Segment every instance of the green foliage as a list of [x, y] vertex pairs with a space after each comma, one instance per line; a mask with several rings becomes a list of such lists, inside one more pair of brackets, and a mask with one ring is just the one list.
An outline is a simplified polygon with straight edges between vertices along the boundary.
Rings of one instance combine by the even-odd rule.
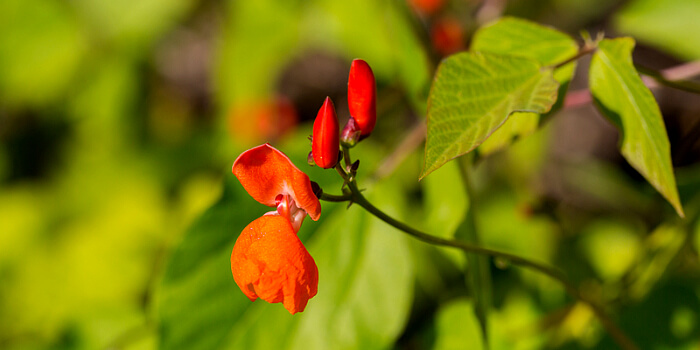
[[0, 99], [14, 108], [27, 104], [32, 105], [44, 105], [60, 96], [68, 88], [75, 77], [86, 50], [86, 34], [63, 3], [38, 1], [9, 0], [0, 3]]
[[569, 36], [561, 31], [526, 20], [510, 17], [505, 17], [482, 27], [475, 33], [470, 49], [472, 51], [483, 51], [505, 55], [528, 57], [545, 65], [555, 65], [576, 54], [578, 47], [575, 41]]
[[640, 255], [641, 241], [638, 233], [634, 228], [624, 222], [603, 220], [593, 222], [585, 229], [581, 244], [582, 248], [587, 256], [597, 274], [604, 280], [619, 280], [638, 260]]
[[420, 106], [425, 104], [425, 93], [430, 76], [428, 59], [401, 6], [392, 1], [378, 1], [364, 0], [352, 2], [322, 1], [306, 2], [282, 2], [273, 0], [250, 1], [229, 1], [228, 12], [231, 19], [226, 24], [218, 55], [218, 73], [215, 78], [220, 101], [224, 106], [246, 100], [263, 98], [271, 94], [279, 74], [292, 59], [309, 50], [331, 53], [347, 59], [361, 58], [369, 62], [378, 80], [389, 77], [401, 81], [406, 88], [414, 105]]
[[[284, 152], [327, 192], [338, 194], [341, 185], [335, 172], [303, 166], [309, 147], [311, 111], [331, 86], [340, 95], [345, 83], [339, 64], [357, 57], [367, 60], [377, 76], [379, 122], [374, 134], [351, 151], [361, 162], [358, 184], [369, 200], [393, 216], [438, 237], [465, 241], [478, 237], [478, 244], [558, 267], [581, 292], [601, 302], [612, 318], [639, 346], [652, 349], [697, 349], [700, 336], [700, 262], [700, 173], [696, 165], [677, 168], [678, 191], [671, 168], [669, 142], [677, 165], [697, 163], [697, 129], [687, 123], [697, 96], [660, 88], [657, 96], [670, 132], [667, 137], [659, 108], [631, 63], [631, 39], [602, 40], [591, 66], [591, 90], [602, 112], [621, 129], [623, 155], [686, 219], [677, 218], [660, 196], [608, 149], [608, 135], [591, 135], [601, 148], [562, 151], [561, 131], [573, 117], [595, 118], [591, 109], [562, 107], [577, 62], [553, 68], [578, 53], [576, 41], [564, 33], [612, 27], [651, 47], [634, 53], [652, 70], [667, 65], [664, 52], [685, 60], [699, 59], [698, 1], [519, 0], [503, 2], [505, 17], [477, 28], [488, 11], [472, 2], [453, 2], [433, 13], [418, 12], [414, 1], [372, 0], [255, 1], [131, 0], [0, 0], [0, 248], [0, 346], [4, 349], [43, 349], [396, 348], [489, 348], [493, 349], [616, 348], [614, 343], [586, 305], [566, 296], [562, 286], [535, 271], [486, 257], [468, 262], [460, 250], [436, 247], [408, 237], [353, 205], [325, 203], [319, 223], [307, 219], [299, 233], [320, 268], [319, 292], [302, 313], [291, 316], [280, 304], [251, 303], [232, 281], [229, 257], [241, 228], [270, 209], [254, 202], [230, 173], [231, 163], [243, 148], [254, 146], [227, 134], [230, 112], [240, 103], [284, 94], [299, 110], [298, 132], [267, 141]], [[453, 18], [471, 51], [444, 58], [434, 49], [436, 24]], [[479, 151], [473, 182], [478, 198], [470, 203], [454, 158], [477, 147]], [[419, 140], [397, 144], [427, 112], [429, 129], [422, 183], [415, 182], [420, 170]], [[341, 120], [347, 116], [344, 99], [335, 101]], [[432, 90], [428, 93], [434, 69], [442, 59]], [[469, 231], [470, 219], [477, 220], [478, 236]], [[380, 167], [393, 162], [393, 174]], [[486, 340], [478, 327], [488, 324]], [[540, 129], [522, 142], [511, 142]], [[388, 179], [375, 180], [376, 169]]]
[[558, 83], [553, 77], [553, 69], [544, 68], [535, 61], [525, 58], [476, 52], [466, 52], [451, 56], [440, 64], [428, 99], [428, 128], [426, 140], [425, 163], [421, 178], [442, 166], [450, 160], [474, 149], [502, 125], [513, 112], [524, 112], [546, 113], [556, 101]]
[[96, 30], [91, 34], [129, 55], [141, 55], [148, 50], [150, 46], [189, 11], [196, 1], [190, 0], [129, 0], [114, 2], [94, 0], [75, 0], [74, 5], [78, 14]]
[[[425, 231], [434, 231], [439, 236], [445, 238], [454, 238], [457, 230], [466, 215], [468, 208], [468, 198], [465, 197], [466, 191], [461, 180], [460, 171], [458, 166], [454, 161], [445, 165], [442, 171], [425, 178], [421, 183], [425, 198], [424, 200], [425, 210]], [[464, 254], [454, 249], [444, 248], [439, 249], [458, 266], [464, 265]]]
[[700, 58], [700, 23], [697, 19], [697, 15], [700, 11], [700, 2], [693, 0], [666, 0], [662, 1], [650, 0], [636, 0], [628, 3], [615, 17], [615, 25], [620, 32], [634, 36], [641, 42], [658, 47], [683, 59], [692, 60]]
[[435, 350], [443, 350], [472, 349], [476, 350], [485, 348], [483, 344], [479, 328], [479, 324], [474, 313], [474, 308], [472, 304], [469, 300], [455, 300], [442, 308], [437, 316], [436, 326], [437, 330], [436, 343], [433, 348]]
[[[574, 56], [578, 50], [576, 42], [569, 36], [557, 30], [533, 22], [511, 17], [506, 17], [479, 28], [474, 35], [470, 50], [530, 58], [545, 66], [552, 66]], [[480, 153], [488, 154], [508, 146], [513, 138], [526, 136], [536, 130], [540, 119], [538, 114], [517, 112], [512, 114], [504, 124], [484, 141], [479, 148]], [[559, 98], [563, 96], [575, 70], [576, 64], [573, 62], [554, 70], [554, 78], [560, 83]]]
[[644, 84], [633, 66], [631, 55], [634, 45], [634, 40], [630, 38], [606, 39], [599, 43], [599, 47], [591, 61], [589, 81], [591, 92], [601, 112], [621, 130], [621, 152], [625, 159], [651, 183], [671, 204], [680, 216], [684, 216], [677, 189], [672, 167], [669, 141], [659, 108], [654, 97]]

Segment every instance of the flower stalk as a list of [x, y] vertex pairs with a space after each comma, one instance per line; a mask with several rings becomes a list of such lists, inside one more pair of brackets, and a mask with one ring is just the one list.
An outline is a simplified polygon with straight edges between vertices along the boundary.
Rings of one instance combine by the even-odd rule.
[[[627, 350], [634, 350], [638, 349], [637, 345], [615, 324], [604, 309], [597, 301], [582, 293], [568, 280], [562, 271], [554, 267], [516, 255], [467, 243], [461, 241], [442, 238], [418, 230], [388, 215], [365, 198], [358, 187], [355, 177], [345, 170], [340, 164], [335, 168], [345, 181], [347, 192], [342, 195], [335, 195], [323, 193], [319, 199], [330, 202], [349, 202], [360, 206], [379, 219], [399, 230], [423, 242], [435, 245], [456, 248], [468, 253], [490, 256], [526, 268], [530, 268], [550, 277], [562, 285], [567, 294], [590, 307], [603, 326], [621, 348]], [[343, 147], [345, 162], [351, 162], [350, 152], [348, 148]]]

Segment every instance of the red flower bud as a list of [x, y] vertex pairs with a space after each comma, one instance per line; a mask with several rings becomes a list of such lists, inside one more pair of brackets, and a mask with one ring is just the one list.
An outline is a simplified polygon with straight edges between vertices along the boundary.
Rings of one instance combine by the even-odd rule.
[[357, 142], [359, 142], [361, 135], [361, 131], [358, 125], [353, 117], [351, 116], [343, 129], [341, 133], [341, 142], [344, 147], [348, 147], [350, 148], [355, 146]]
[[361, 136], [368, 136], [373, 130], [376, 123], [376, 84], [374, 75], [369, 65], [364, 60], [358, 59], [354, 59], [351, 65], [348, 82], [348, 102], [350, 114], [355, 120], [361, 132]]
[[334, 167], [338, 161], [339, 145], [339, 122], [331, 99], [327, 97], [318, 113], [313, 125], [312, 148], [312, 153], [314, 161], [319, 167], [326, 169]]

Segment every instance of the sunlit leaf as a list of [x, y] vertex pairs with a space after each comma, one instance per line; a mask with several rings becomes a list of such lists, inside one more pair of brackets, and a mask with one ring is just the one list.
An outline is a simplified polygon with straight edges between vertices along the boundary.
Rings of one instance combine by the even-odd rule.
[[621, 221], [607, 220], [601, 220], [591, 223], [585, 230], [583, 236], [580, 242], [589, 262], [597, 273], [601, 277], [605, 280], [617, 280], [634, 265], [640, 253], [640, 239], [639, 235], [632, 226]]
[[436, 342], [433, 349], [437, 350], [466, 349], [472, 349], [476, 350], [484, 348], [479, 328], [479, 325], [474, 313], [474, 308], [470, 300], [461, 299], [446, 305], [439, 310], [437, 317], [436, 332]]
[[[424, 192], [425, 214], [425, 223], [426, 231], [443, 238], [454, 238], [457, 229], [464, 218], [468, 208], [468, 199], [459, 172], [459, 168], [456, 163], [445, 164], [443, 171], [442, 171], [424, 179], [421, 183]], [[464, 255], [461, 251], [451, 248], [438, 248], [458, 266], [463, 266], [465, 261]]]
[[632, 35], [641, 42], [649, 44], [665, 50], [682, 58], [692, 60], [700, 58], [700, 23], [697, 19], [697, 15], [700, 11], [700, 2], [696, 0], [666, 0], [662, 1], [652, 0], [636, 0], [630, 2], [620, 11], [616, 14], [614, 23], [619, 31], [626, 34]]
[[556, 101], [558, 84], [554, 79], [552, 69], [541, 67], [537, 62], [530, 59], [475, 52], [466, 52], [451, 56], [440, 64], [430, 94], [428, 112], [428, 126], [424, 166], [421, 178], [437, 169], [450, 160], [474, 149], [506, 121], [511, 113], [521, 111], [544, 113], [548, 111]]
[[669, 141], [659, 107], [651, 92], [644, 84], [633, 66], [631, 54], [635, 44], [632, 38], [605, 39], [599, 43], [599, 48], [593, 56], [590, 68], [589, 83], [591, 92], [600, 111], [621, 130], [621, 153], [629, 163], [647, 179], [671, 204], [680, 216], [684, 216], [677, 189], [672, 167]]
[[469, 51], [479, 51], [530, 58], [544, 65], [553, 65], [564, 61], [577, 53], [578, 47], [575, 41], [568, 35], [553, 28], [525, 20], [511, 17], [505, 17], [482, 27], [475, 33]]
[[[482, 27], [475, 33], [470, 50], [525, 57], [535, 60], [543, 65], [553, 65], [563, 62], [577, 53], [578, 47], [575, 41], [568, 35], [555, 29], [525, 20], [511, 17], [505, 17]], [[483, 142], [479, 149], [481, 153], [488, 154], [509, 145], [514, 138], [528, 135], [536, 130], [539, 122], [539, 115], [534, 113], [513, 113], [504, 124]], [[559, 95], [562, 95], [573, 75], [575, 68], [575, 62], [554, 70], [554, 78], [561, 84]]]

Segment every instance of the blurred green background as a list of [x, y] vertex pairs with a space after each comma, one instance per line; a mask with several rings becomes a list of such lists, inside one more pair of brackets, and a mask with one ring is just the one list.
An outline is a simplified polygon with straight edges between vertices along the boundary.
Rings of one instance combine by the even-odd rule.
[[[0, 5], [0, 349], [317, 348], [481, 349], [483, 345], [466, 279], [468, 268], [462, 254], [417, 243], [354, 207], [324, 203], [321, 222], [306, 221], [299, 234], [320, 266], [319, 294], [302, 314], [291, 317], [281, 306], [247, 300], [232, 281], [228, 259], [236, 237], [245, 225], [268, 210], [247, 195], [229, 171], [238, 153], [265, 141], [274, 144], [329, 193], [339, 193], [340, 183], [333, 172], [305, 166], [312, 120], [326, 95], [334, 100], [342, 124], [347, 117], [346, 84], [351, 59], [360, 57], [369, 62], [377, 76], [379, 121], [374, 133], [353, 152], [361, 160], [360, 183], [377, 205], [403, 220], [437, 235], [453, 236], [469, 205], [453, 163], [418, 182], [423, 148], [415, 128], [424, 117], [432, 72], [444, 55], [466, 49], [477, 27], [506, 14], [557, 27], [577, 38], [580, 30], [605, 31], [608, 36], [633, 35], [639, 42], [634, 61], [657, 70], [700, 59], [700, 3], [696, 0], [608, 0], [362, 1], [52, 0], [1, 0]], [[475, 210], [483, 244], [561, 267], [582, 290], [605, 302], [621, 327], [644, 349], [697, 349], [700, 344], [700, 167], [700, 97], [662, 87], [655, 91], [668, 127], [680, 193], [688, 218], [680, 221], [669, 206], [617, 153], [617, 133], [589, 106], [559, 111], [541, 129], [505, 150], [479, 158], [476, 179], [478, 195]], [[494, 303], [489, 312], [489, 342], [492, 349], [614, 348], [590, 310], [567, 297], [559, 285], [540, 275], [490, 260]], [[582, 62], [570, 89], [586, 88], [586, 63]]]

